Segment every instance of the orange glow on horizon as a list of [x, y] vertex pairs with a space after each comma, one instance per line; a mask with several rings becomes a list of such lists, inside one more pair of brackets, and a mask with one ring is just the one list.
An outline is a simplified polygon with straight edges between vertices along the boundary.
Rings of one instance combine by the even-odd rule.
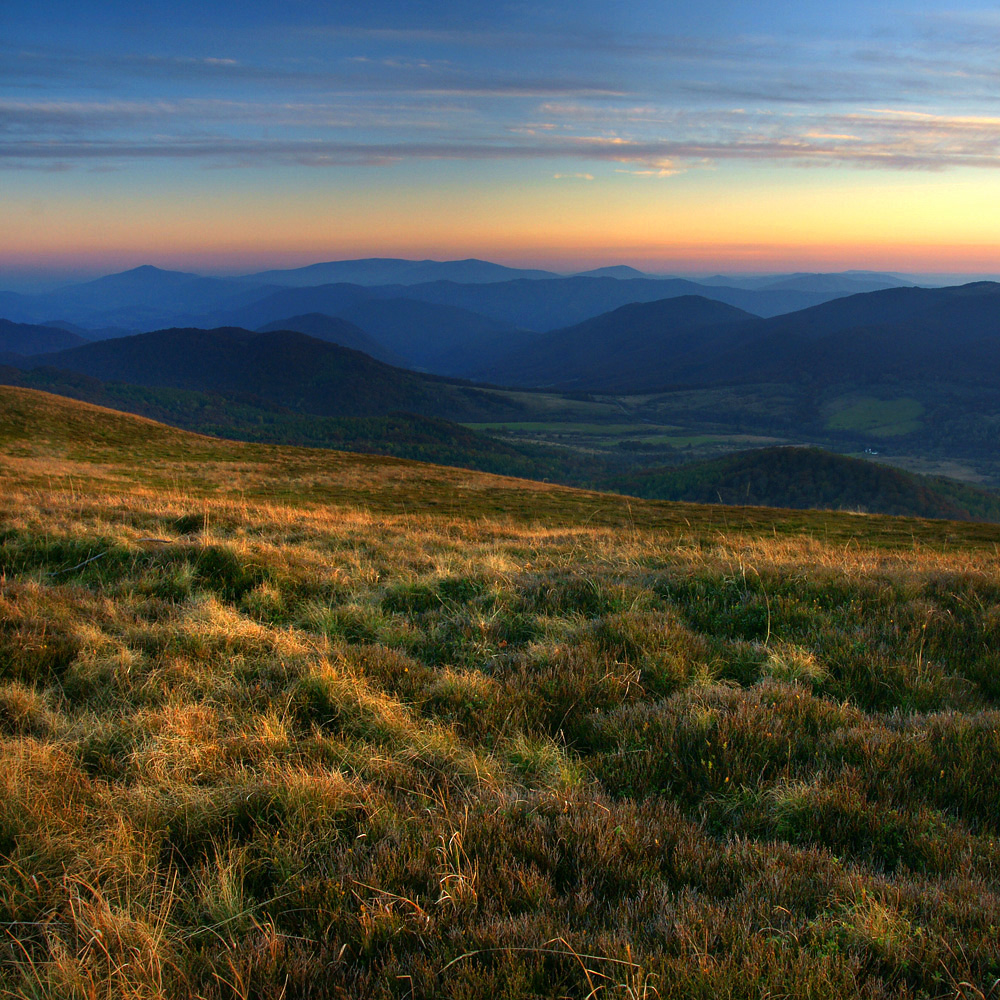
[[573, 271], [620, 263], [657, 273], [749, 272], [864, 269], [961, 274], [1000, 272], [1000, 206], [989, 174], [865, 174], [855, 171], [786, 170], [777, 184], [774, 172], [724, 174], [721, 169], [692, 172], [665, 179], [606, 176], [590, 181], [564, 182], [545, 175], [519, 186], [511, 182], [396, 187], [386, 174], [381, 186], [355, 190], [315, 186], [254, 197], [232, 189], [108, 192], [85, 199], [68, 189], [46, 198], [12, 198], [0, 207], [5, 242], [0, 252], [0, 288], [4, 272], [59, 271], [106, 273], [148, 263], [173, 269], [230, 274], [371, 256], [444, 259], [480, 257], [511, 265]]

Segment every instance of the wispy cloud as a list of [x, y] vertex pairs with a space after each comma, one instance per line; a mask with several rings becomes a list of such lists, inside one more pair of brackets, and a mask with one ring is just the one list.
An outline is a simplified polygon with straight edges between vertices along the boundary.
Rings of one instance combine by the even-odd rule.
[[661, 177], [723, 161], [920, 169], [1000, 166], [1000, 71], [995, 58], [1000, 41], [1000, 14], [983, 12], [912, 17], [884, 37], [760, 35], [666, 32], [664, 17], [646, 30], [623, 15], [622, 25], [605, 31], [591, 21], [517, 25], [512, 17], [461, 28], [402, 24], [299, 25], [276, 32], [272, 45], [213, 44], [201, 51], [129, 51], [0, 45], [0, 165], [126, 163], [175, 157], [212, 167], [299, 164], [321, 167], [427, 160], [553, 160], [560, 180], [592, 175], [601, 163], [641, 177]]
[[[552, 131], [517, 138], [465, 135], [446, 141], [360, 142], [337, 138], [284, 138], [268, 139], [226, 136], [159, 135], [145, 140], [68, 138], [38, 141], [14, 135], [0, 140], [0, 160], [7, 163], [44, 162], [128, 161], [172, 158], [198, 160], [214, 166], [263, 166], [286, 163], [323, 167], [350, 165], [384, 165], [411, 160], [552, 160], [623, 165], [642, 176], [667, 176], [680, 170], [723, 161], [780, 162], [805, 165], [832, 164], [903, 169], [941, 169], [955, 166], [1000, 167], [1000, 116], [949, 116], [890, 109], [871, 110], [826, 116], [772, 116], [746, 121], [738, 128], [716, 121], [709, 132], [637, 139], [618, 135], [567, 135]], [[66, 117], [73, 108], [46, 108], [44, 113]], [[592, 174], [591, 169], [559, 171], [565, 177]], [[123, 109], [130, 116], [140, 113], [139, 106]], [[9, 110], [0, 104], [0, 119]], [[288, 109], [271, 109], [275, 115]], [[264, 118], [262, 108], [253, 113]]]

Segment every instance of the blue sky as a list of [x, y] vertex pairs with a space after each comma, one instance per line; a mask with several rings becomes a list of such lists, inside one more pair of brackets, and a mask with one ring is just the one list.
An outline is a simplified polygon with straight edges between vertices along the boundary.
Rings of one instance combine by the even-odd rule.
[[[8, 0], [0, 17], [0, 171], [7, 194], [0, 211], [9, 244], [0, 257], [0, 286], [30, 272], [76, 271], [155, 257], [216, 268], [368, 254], [482, 255], [536, 263], [619, 259], [682, 265], [685, 246], [771, 246], [807, 257], [816, 235], [795, 234], [794, 221], [754, 223], [788, 191], [805, 200], [787, 210], [814, 219], [822, 201], [889, 190], [884, 227], [900, 226], [899, 242], [926, 246], [926, 262], [946, 271], [957, 247], [977, 246], [984, 264], [991, 259], [1000, 148], [1000, 10], [905, 0], [895, 5], [719, 2], [681, 3], [369, 3], [361, 9], [337, 3], [32, 4]], [[699, 235], [695, 214], [732, 199], [733, 188], [745, 190], [728, 242], [718, 225]], [[451, 196], [473, 218], [441, 220]], [[600, 205], [615, 205], [622, 223], [611, 226]], [[673, 219], [682, 238], [672, 244], [664, 231]], [[840, 220], [829, 239], [850, 240]], [[316, 226], [316, 212], [329, 222], [326, 240]], [[859, 217], [858, 246], [872, 240]], [[691, 267], [710, 267], [707, 248]], [[274, 233], [271, 257], [260, 239]]]

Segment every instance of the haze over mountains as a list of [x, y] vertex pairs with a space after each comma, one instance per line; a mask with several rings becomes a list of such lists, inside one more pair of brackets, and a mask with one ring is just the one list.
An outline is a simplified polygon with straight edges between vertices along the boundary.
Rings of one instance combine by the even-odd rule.
[[[422, 298], [398, 296], [400, 286], [321, 285], [265, 290], [263, 295], [238, 281], [141, 268], [40, 297], [33, 308], [69, 311], [58, 326], [6, 322], [0, 330], [0, 354], [30, 356], [65, 350], [83, 342], [86, 328], [64, 326], [82, 315], [106, 320], [171, 312], [181, 320], [171, 328], [196, 329], [291, 330], [351, 349], [396, 366], [517, 386], [619, 393], [654, 391], [668, 386], [746, 380], [831, 380], [862, 375], [867, 381], [948, 373], [951, 378], [989, 379], [1000, 364], [998, 348], [1000, 285], [987, 282], [940, 289], [897, 286], [843, 297], [769, 318], [717, 297], [743, 300], [771, 292], [716, 286], [715, 296], [677, 293], [706, 287], [678, 279], [589, 277], [500, 280], [486, 285], [443, 281], [411, 286], [407, 291]], [[122, 346], [50, 359], [101, 377], [127, 377], [120, 373], [78, 367], [86, 356], [123, 357], [134, 348]], [[396, 277], [405, 262], [384, 261], [360, 264]], [[554, 319], [583, 313], [588, 318], [552, 329]], [[187, 322], [189, 315], [208, 306], [203, 322]], [[425, 275], [433, 262], [415, 262], [416, 271]], [[244, 365], [240, 379], [251, 377]]]
[[11, 354], [20, 355], [40, 354], [67, 349], [87, 342], [85, 338], [77, 334], [58, 327], [16, 323], [0, 318], [0, 356]]
[[[809, 285], [816, 276], [778, 276], [761, 284], [755, 279], [712, 280], [701, 283], [686, 279], [649, 276], [622, 266], [601, 268], [581, 276], [565, 277], [542, 271], [509, 268], [483, 261], [434, 262], [375, 259], [324, 263], [287, 271], [262, 272], [237, 278], [217, 278], [144, 266], [42, 294], [0, 293], [0, 315], [12, 321], [48, 324], [58, 320], [88, 328], [122, 328], [142, 332], [167, 326], [236, 324], [257, 327], [290, 316], [316, 312], [339, 315], [338, 310], [365, 300], [392, 298], [466, 309], [503, 326], [543, 331], [567, 326], [625, 304], [698, 293], [765, 317], [799, 309], [860, 289], [851, 276], [824, 275], [816, 288]], [[901, 283], [895, 275], [872, 276], [865, 281], [887, 287]], [[802, 287], [777, 287], [789, 281]]]
[[[1000, 285], [988, 281], [943, 288], [918, 288], [901, 276], [856, 272], [695, 281], [654, 277], [620, 265], [568, 277], [471, 260], [446, 262], [370, 259], [224, 278], [142, 267], [34, 297], [0, 292], [0, 380], [107, 402], [211, 432], [263, 439], [350, 447], [360, 441], [376, 448], [381, 430], [333, 425], [330, 420], [395, 420], [396, 448], [409, 447], [422, 435], [429, 452], [484, 465], [490, 445], [523, 474], [594, 484], [615, 473], [638, 488], [674, 489], [665, 477], [627, 480], [627, 471], [717, 455], [723, 450], [770, 443], [821, 444], [859, 453], [891, 440], [913, 468], [954, 466], [972, 481], [1000, 480], [1000, 465], [991, 456], [991, 427], [1000, 427], [1000, 404], [993, 399], [1000, 374]], [[492, 435], [507, 430], [515, 440], [480, 439], [454, 424], [417, 425], [420, 420], [463, 422]], [[790, 476], [768, 498], [793, 495]], [[587, 437], [616, 426], [594, 450]], [[539, 442], [559, 447], [538, 453]]]
[[471, 259], [441, 262], [430, 260], [418, 261], [394, 258], [371, 258], [320, 263], [298, 268], [265, 271], [243, 276], [242, 280], [255, 283], [297, 287], [336, 283], [349, 283], [361, 285], [410, 285], [433, 281], [450, 281], [462, 283], [490, 283], [516, 279], [551, 278], [560, 277], [555, 272], [532, 269], [513, 268], [478, 259]]

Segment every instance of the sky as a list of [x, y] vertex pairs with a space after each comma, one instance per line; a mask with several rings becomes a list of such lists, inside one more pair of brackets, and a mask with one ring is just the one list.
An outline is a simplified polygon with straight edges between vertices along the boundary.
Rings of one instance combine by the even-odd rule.
[[930, 0], [810, 2], [779, 0], [480, 2], [476, 0], [371, 0], [363, 4], [293, 0], [223, 4], [209, 0], [66, 2], [3, 0], [0, 20], [0, 289], [99, 274], [143, 264], [208, 273], [237, 273], [354, 257], [482, 258], [567, 271], [623, 262], [659, 274], [861, 269], [967, 274], [1000, 272], [1000, 15], [995, 6], [953, 6]]

